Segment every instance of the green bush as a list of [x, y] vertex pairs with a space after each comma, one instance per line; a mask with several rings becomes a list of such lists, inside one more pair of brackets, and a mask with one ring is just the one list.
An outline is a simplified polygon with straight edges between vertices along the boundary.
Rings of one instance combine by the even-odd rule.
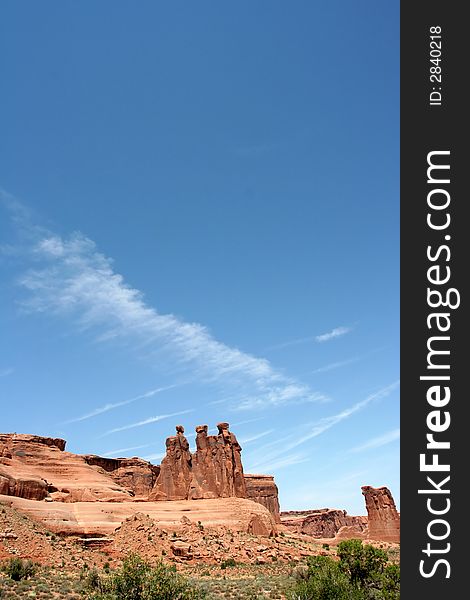
[[329, 557], [321, 556], [309, 558], [307, 571], [299, 573], [294, 596], [295, 600], [398, 600], [400, 596], [400, 573], [398, 565], [388, 563], [388, 558], [385, 552], [370, 545], [363, 545], [361, 540], [347, 540], [339, 544], [337, 550], [338, 562]]
[[176, 572], [175, 567], [169, 567], [159, 561], [154, 567], [137, 555], [129, 555], [123, 562], [122, 567], [106, 577], [99, 577], [89, 582], [88, 590], [88, 597], [94, 600], [202, 600], [205, 596], [204, 592], [192, 584], [184, 577]]
[[361, 600], [364, 598], [358, 589], [352, 585], [347, 575], [339, 569], [338, 564], [332, 558], [321, 556], [311, 557], [308, 561], [308, 569], [306, 574], [302, 574], [302, 576], [296, 587], [294, 596], [295, 600]]
[[360, 539], [352, 539], [341, 542], [338, 546], [337, 553], [340, 559], [340, 566], [343, 571], [348, 574], [351, 581], [360, 587], [364, 587], [371, 579], [375, 579], [377, 575], [382, 573], [387, 563], [387, 556], [385, 552], [370, 545], [363, 545]]
[[228, 567], [234, 567], [238, 564], [236, 562], [233, 558], [229, 558], [223, 561], [222, 561], [220, 565], [221, 569], [225, 569]]
[[2, 571], [5, 572], [8, 577], [13, 580], [16, 581], [24, 580], [33, 577], [37, 569], [35, 564], [30, 560], [23, 560], [19, 558], [13, 558], [2, 565]]

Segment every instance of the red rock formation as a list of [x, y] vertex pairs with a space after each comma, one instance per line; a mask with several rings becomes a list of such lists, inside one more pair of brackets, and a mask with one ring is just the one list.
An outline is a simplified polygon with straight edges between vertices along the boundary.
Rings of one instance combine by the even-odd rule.
[[359, 516], [349, 516], [345, 510], [323, 508], [325, 509], [321, 509], [308, 511], [291, 511], [281, 513], [281, 523], [287, 526], [290, 530], [299, 533], [303, 533], [318, 538], [333, 538], [337, 535], [341, 528], [348, 527], [353, 528], [349, 531], [355, 531], [360, 532], [364, 531], [367, 525], [367, 517]]
[[65, 452], [65, 440], [20, 434], [0, 434], [0, 494], [35, 500], [45, 500], [59, 502], [108, 502], [210, 499], [237, 497], [250, 499], [267, 508], [279, 523], [279, 505], [276, 486], [271, 476], [253, 475], [244, 476], [241, 458], [241, 448], [235, 435], [229, 431], [229, 423], [218, 423], [218, 435], [208, 435], [207, 425], [197, 426], [196, 452], [192, 455], [182, 425], [176, 426], [176, 434], [166, 440], [167, 453], [159, 467], [138, 458], [107, 458], [94, 455], [78, 455]]
[[278, 489], [274, 481], [274, 476], [266, 475], [244, 474], [247, 495], [246, 497], [265, 506], [271, 513], [275, 519], [276, 523], [280, 523], [280, 509], [278, 497]]
[[[27, 434], [11, 434], [0, 434], [0, 457], [12, 458], [12, 453], [25, 452], [25, 447], [29, 444], [39, 444], [44, 446], [57, 448], [61, 451], [65, 451], [66, 441], [59, 438], [52, 438]], [[18, 444], [22, 444], [21, 448]]]
[[207, 425], [196, 426], [196, 452], [192, 457], [192, 473], [189, 498], [193, 499], [227, 497], [239, 497], [246, 498], [247, 494], [241, 459], [241, 448], [234, 434], [229, 431], [229, 424], [224, 422], [217, 425], [219, 432], [215, 437], [207, 435]]
[[390, 491], [387, 487], [374, 488], [369, 486], [362, 486], [362, 492], [365, 498], [366, 506], [368, 514], [368, 525], [369, 529], [368, 536], [370, 539], [390, 542], [399, 543], [400, 539], [400, 518]]
[[106, 458], [94, 455], [85, 455], [84, 458], [87, 464], [98, 467], [104, 474], [108, 474], [121, 487], [127, 490], [130, 495], [140, 500], [148, 500], [150, 494], [160, 473], [160, 466], [153, 465], [147, 461], [136, 457], [130, 458]]
[[45, 480], [37, 478], [15, 478], [0, 469], [0, 494], [11, 496], [15, 496], [32, 500], [43, 500], [48, 494], [48, 488], [47, 483]]
[[273, 534], [274, 530], [272, 526], [268, 523], [267, 523], [265, 519], [261, 519], [259, 515], [254, 515], [251, 519], [248, 524], [247, 532], [253, 535], [260, 536], [269, 536]]
[[65, 452], [65, 441], [24, 434], [0, 434], [0, 471], [2, 492], [8, 495], [38, 500], [49, 499], [65, 502], [86, 501], [120, 501], [132, 499], [129, 490], [119, 486], [101, 467], [89, 465], [86, 461], [86, 457]]
[[[263, 506], [247, 499], [237, 498], [222, 498], [210, 500], [203, 499], [198, 501], [184, 500], [169, 502], [79, 502], [73, 503], [41, 502], [10, 496], [0, 496], [0, 501], [6, 506], [10, 506], [45, 525], [50, 531], [61, 534], [94, 536], [112, 534], [125, 519], [139, 512], [143, 512], [158, 523], [161, 528], [181, 531], [188, 527], [182, 520], [183, 515], [187, 517], [195, 524], [199, 522], [203, 528], [239, 531], [244, 532], [251, 530], [271, 532], [276, 528], [272, 515]], [[257, 517], [253, 523], [252, 518]]]
[[160, 472], [153, 489], [149, 497], [150, 501], [171, 500], [183, 500], [188, 499], [191, 479], [191, 466], [192, 458], [189, 448], [189, 444], [184, 434], [184, 427], [179, 424], [176, 428], [177, 435], [168, 437], [166, 441], [166, 455], [160, 466]]

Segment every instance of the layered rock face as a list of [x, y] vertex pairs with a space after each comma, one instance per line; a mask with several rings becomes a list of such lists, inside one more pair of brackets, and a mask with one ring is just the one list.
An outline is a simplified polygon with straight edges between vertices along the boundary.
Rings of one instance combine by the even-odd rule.
[[269, 475], [245, 474], [244, 476], [247, 496], [246, 497], [265, 506], [271, 513], [277, 523], [281, 523], [280, 514], [280, 509], [278, 497], [278, 488], [274, 481], [274, 477]]
[[370, 486], [364, 486], [361, 488], [365, 499], [368, 516], [368, 537], [373, 540], [377, 540], [395, 543], [399, 543], [400, 539], [400, 517], [398, 513], [390, 490], [386, 487], [374, 488]]
[[281, 513], [281, 523], [286, 526], [292, 531], [309, 535], [316, 538], [332, 538], [336, 537], [342, 528], [348, 528], [349, 537], [361, 537], [361, 534], [366, 530], [368, 518], [363, 516], [349, 516], [345, 510], [323, 508], [325, 509], [321, 509], [308, 511], [291, 511]]
[[241, 457], [241, 448], [234, 433], [230, 432], [228, 423], [222, 422], [217, 425], [218, 435], [208, 435], [207, 424], [196, 427], [196, 451], [192, 454], [182, 426], [176, 426], [176, 434], [166, 439], [166, 455], [160, 465], [154, 465], [140, 458], [107, 458], [94, 455], [78, 455], [65, 452], [65, 440], [22, 434], [0, 434], [0, 495], [11, 496], [32, 500], [43, 500], [59, 502], [96, 502], [163, 501], [194, 500], [238, 497], [252, 500], [266, 507], [274, 517], [275, 522], [279, 522], [279, 505], [276, 486], [271, 476], [255, 475], [244, 475]]
[[199, 522], [206, 528], [255, 533], [258, 535], [270, 535], [276, 528], [272, 515], [262, 506], [247, 499], [237, 498], [221, 498], [213, 500], [160, 502], [79, 502], [73, 503], [39, 502], [11, 496], [1, 496], [1, 503], [12, 507], [33, 519], [42, 523], [52, 532], [61, 534], [94, 536], [112, 534], [123, 521], [139, 512], [143, 512], [158, 523], [159, 527], [180, 530], [184, 528], [188, 518], [195, 526]]
[[140, 459], [108, 459], [94, 456], [78, 455], [66, 452], [64, 440], [21, 434], [0, 434], [0, 493], [4, 495], [15, 496], [32, 500], [44, 500], [66, 502], [123, 501], [135, 499], [146, 500], [158, 476], [158, 467]]
[[147, 500], [160, 473], [160, 466], [153, 465], [147, 461], [136, 457], [130, 458], [106, 458], [95, 455], [84, 455], [85, 462], [90, 465], [98, 467], [102, 471], [106, 472], [118, 485], [126, 490], [132, 497], [143, 500]]

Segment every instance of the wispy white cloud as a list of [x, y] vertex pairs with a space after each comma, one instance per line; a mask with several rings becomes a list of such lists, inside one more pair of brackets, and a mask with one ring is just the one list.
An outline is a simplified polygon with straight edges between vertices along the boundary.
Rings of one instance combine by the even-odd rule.
[[286, 467], [301, 463], [307, 462], [310, 458], [304, 454], [292, 454], [290, 455], [284, 456], [274, 460], [261, 461], [257, 463], [249, 464], [246, 472], [253, 473], [259, 472], [272, 474], [274, 472]]
[[362, 400], [352, 405], [333, 415], [324, 417], [313, 423], [302, 426], [296, 428], [295, 432], [267, 443], [257, 449], [255, 455], [249, 457], [252, 464], [256, 467], [258, 463], [267, 464], [268, 465], [276, 461], [283, 455], [303, 445], [307, 442], [319, 436], [350, 417], [364, 409], [369, 405], [390, 395], [399, 385], [399, 381], [386, 386], [371, 394]]
[[400, 439], [400, 429], [398, 428], [380, 435], [382, 436], [375, 437], [358, 446], [355, 447], [350, 450], [352, 452], [360, 452], [372, 449], [375, 449], [391, 443], [399, 439]]
[[318, 368], [311, 373], [315, 374], [327, 372], [352, 364], [359, 361], [361, 359], [358, 357], [354, 357], [346, 360], [334, 362]]
[[245, 445], [269, 435], [274, 432], [274, 429], [270, 429], [265, 431], [246, 438], [242, 438], [239, 440], [240, 444]]
[[314, 342], [317, 338], [314, 336], [307, 336], [309, 337], [304, 337], [286, 341], [275, 344], [265, 348], [265, 351], [268, 351], [282, 349], [287, 347], [294, 346], [302, 344]]
[[274, 407], [288, 404], [292, 405], [309, 402], [319, 402], [321, 403], [330, 401], [330, 397], [320, 392], [312, 392], [307, 385], [294, 383], [290, 383], [281, 388], [277, 387], [269, 390], [265, 390], [259, 395], [246, 396], [242, 397], [232, 406], [233, 410], [250, 410], [269, 406]]
[[[147, 304], [139, 291], [126, 284], [122, 276], [113, 270], [112, 261], [97, 251], [94, 242], [78, 233], [66, 239], [50, 234], [43, 236], [35, 245], [32, 255], [38, 266], [27, 272], [20, 280], [21, 285], [30, 292], [23, 305], [28, 310], [72, 316], [83, 329], [92, 331], [95, 339], [118, 339], [133, 343], [137, 347], [144, 345], [154, 352], [159, 352], [159, 368], [182, 372], [190, 379], [223, 384], [225, 388], [233, 387], [241, 401], [234, 400], [233, 408], [247, 410], [307, 402], [323, 401], [325, 396], [273, 368], [269, 361], [252, 355], [218, 341], [204, 325], [184, 321], [171, 314], [161, 314]], [[77, 418], [83, 420], [116, 407], [118, 403], [103, 406]]]
[[146, 399], [154, 396], [159, 393], [175, 388], [178, 384], [171, 385], [154, 389], [129, 399], [115, 403], [109, 403], [101, 407], [99, 407], [83, 415], [63, 422], [62, 424], [67, 424], [74, 423], [86, 420], [119, 407], [127, 405], [142, 399]]
[[315, 336], [315, 340], [320, 343], [328, 341], [335, 338], [340, 337], [352, 331], [352, 328], [350, 327], [341, 326], [333, 329], [329, 332]]
[[6, 377], [10, 375], [14, 372], [14, 369], [10, 367], [2, 369], [0, 369], [0, 377]]
[[366, 407], [373, 402], [384, 398], [390, 395], [399, 385], [399, 381], [384, 387], [368, 396], [362, 400], [332, 416], [322, 418], [313, 425], [308, 433], [299, 437], [285, 447], [286, 451], [292, 449], [322, 434], [333, 427]]
[[161, 415], [150, 417], [140, 421], [111, 429], [107, 431], [98, 437], [103, 437], [109, 435], [113, 433], [119, 432], [131, 429], [160, 421], [164, 419], [189, 413], [194, 411], [194, 409], [186, 409], [188, 410], [179, 411], [174, 413]]
[[121, 457], [125, 454], [131, 451], [146, 448], [154, 444], [144, 444], [142, 445], [134, 446], [130, 447], [122, 448], [110, 451], [104, 452], [106, 453], [101, 453], [100, 456], [104, 457], [108, 457], [112, 458], [117, 457]]

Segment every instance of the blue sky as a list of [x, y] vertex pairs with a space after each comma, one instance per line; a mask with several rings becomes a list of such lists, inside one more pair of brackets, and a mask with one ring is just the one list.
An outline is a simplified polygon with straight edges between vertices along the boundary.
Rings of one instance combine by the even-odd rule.
[[242, 444], [245, 471], [275, 474], [283, 509], [337, 507], [357, 515], [365, 512], [360, 485], [388, 485], [399, 502], [399, 2], [156, 2], [92, 1], [49, 3], [5, 1], [1, 9], [2, 94], [0, 168], [1, 207], [0, 358], [1, 430], [65, 437], [72, 452], [145, 457], [158, 463], [176, 423], [184, 424], [191, 444], [195, 425], [228, 420]]

